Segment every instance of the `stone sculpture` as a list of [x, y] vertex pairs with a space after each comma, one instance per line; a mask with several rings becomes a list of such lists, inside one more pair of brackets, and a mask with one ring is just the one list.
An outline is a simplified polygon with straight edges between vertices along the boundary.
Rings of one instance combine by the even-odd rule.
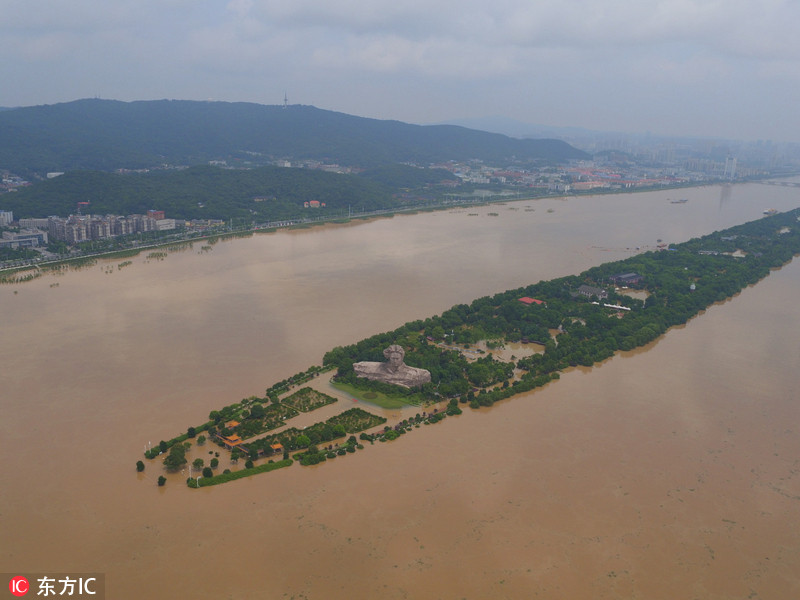
[[431, 376], [428, 370], [408, 366], [404, 362], [405, 350], [400, 346], [395, 344], [386, 348], [383, 353], [387, 360], [386, 362], [376, 362], [364, 361], [352, 364], [356, 376], [411, 388], [431, 381]]

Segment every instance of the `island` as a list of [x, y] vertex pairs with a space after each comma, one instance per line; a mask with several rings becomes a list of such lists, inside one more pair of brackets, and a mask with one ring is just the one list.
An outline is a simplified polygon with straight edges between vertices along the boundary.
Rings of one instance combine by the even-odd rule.
[[[187, 470], [185, 454], [192, 444], [213, 443], [234, 461], [245, 457], [245, 468], [219, 473], [219, 461], [188, 472], [187, 486], [202, 487], [288, 466], [318, 464], [365, 449], [365, 445], [395, 440], [416, 429], [462, 413], [462, 406], [487, 407], [518, 394], [529, 393], [559, 378], [563, 371], [579, 366], [590, 367], [616, 354], [644, 345], [758, 281], [800, 254], [800, 208], [678, 243], [591, 268], [580, 274], [544, 281], [456, 305], [439, 315], [406, 323], [393, 331], [377, 334], [353, 344], [333, 348], [324, 355], [323, 362], [271, 386], [263, 397], [253, 396], [210, 413], [207, 420], [145, 452], [148, 461], [172, 471]], [[294, 417], [337, 401], [313, 386], [324, 376], [332, 385], [362, 402], [392, 401], [409, 408], [398, 422], [387, 424], [386, 419], [362, 407], [351, 408], [303, 429], [290, 426]], [[514, 354], [503, 351], [513, 343]]]

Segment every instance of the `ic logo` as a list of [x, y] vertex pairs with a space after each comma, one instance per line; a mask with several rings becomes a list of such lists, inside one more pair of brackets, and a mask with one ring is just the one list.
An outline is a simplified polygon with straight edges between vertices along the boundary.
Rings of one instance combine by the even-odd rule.
[[21, 576], [15, 576], [10, 580], [9, 585], [10, 592], [15, 596], [24, 596], [29, 590], [29, 582], [25, 577]]

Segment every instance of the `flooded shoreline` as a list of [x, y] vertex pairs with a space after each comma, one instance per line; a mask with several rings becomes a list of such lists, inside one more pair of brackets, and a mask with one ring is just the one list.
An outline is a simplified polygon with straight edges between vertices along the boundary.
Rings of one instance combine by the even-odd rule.
[[643, 349], [617, 355], [593, 369], [574, 369], [543, 389], [441, 422], [316, 467], [293, 467], [211, 488], [190, 490], [179, 480], [157, 489], [158, 466], [137, 475], [133, 466], [147, 443], [169, 438], [224, 405], [246, 397], [321, 360], [324, 351], [444, 310], [455, 304], [629, 255], [622, 250], [661, 240], [678, 241], [758, 217], [763, 205], [786, 209], [800, 205], [796, 193], [767, 186], [737, 186], [732, 190], [686, 190], [691, 202], [676, 209], [657, 193], [572, 199], [484, 219], [442, 212], [221, 242], [201, 256], [186, 251], [105, 274], [101, 265], [51, 278], [0, 288], [3, 316], [0, 440], [6, 460], [1, 468], [15, 482], [0, 493], [0, 527], [13, 543], [2, 552], [1, 571], [103, 571], [112, 597], [279, 598], [423, 597], [662, 598], [790, 597], [800, 592], [800, 538], [794, 526], [800, 519], [796, 385], [800, 359], [800, 310], [792, 300], [800, 291], [800, 265], [795, 261]]

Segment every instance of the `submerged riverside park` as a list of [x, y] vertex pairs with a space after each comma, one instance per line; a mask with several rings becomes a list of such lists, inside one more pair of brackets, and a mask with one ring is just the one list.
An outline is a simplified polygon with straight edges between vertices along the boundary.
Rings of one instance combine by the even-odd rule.
[[[172, 470], [182, 469], [191, 437], [203, 444], [207, 434], [218, 446], [230, 450], [232, 459], [249, 458], [244, 469], [215, 474], [209, 466], [186, 482], [191, 487], [205, 487], [293, 465], [291, 454], [304, 465], [315, 465], [365, 448], [353, 435], [368, 443], [392, 441], [422, 425], [432, 424], [461, 413], [460, 404], [476, 409], [549, 384], [569, 367], [590, 367], [616, 354], [648, 344], [674, 326], [681, 325], [715, 303], [726, 300], [800, 254], [800, 209], [795, 209], [621, 260], [605, 263], [578, 274], [540, 282], [455, 306], [438, 316], [409, 322], [390, 332], [377, 334], [349, 346], [334, 348], [324, 355], [322, 366], [313, 366], [268, 388], [263, 398], [253, 396], [210, 413], [209, 420], [144, 452], [149, 460], [168, 453], [162, 462]], [[420, 408], [420, 412], [394, 425], [366, 433], [387, 420], [356, 407], [305, 428], [282, 427], [296, 416], [338, 401], [305, 385], [323, 374], [336, 370], [331, 382], [364, 401], [393, 400]], [[363, 377], [365, 364], [374, 372], [393, 349], [403, 354], [409, 370], [428, 373], [421, 385], [400, 385]], [[542, 350], [511, 361], [496, 360], [490, 349], [518, 342], [540, 346]], [[627, 282], [640, 293], [633, 295], [614, 284]], [[254, 461], [278, 454], [282, 459], [255, 465]], [[485, 344], [489, 350], [472, 350], [478, 344]], [[430, 407], [446, 402], [442, 410]]]

